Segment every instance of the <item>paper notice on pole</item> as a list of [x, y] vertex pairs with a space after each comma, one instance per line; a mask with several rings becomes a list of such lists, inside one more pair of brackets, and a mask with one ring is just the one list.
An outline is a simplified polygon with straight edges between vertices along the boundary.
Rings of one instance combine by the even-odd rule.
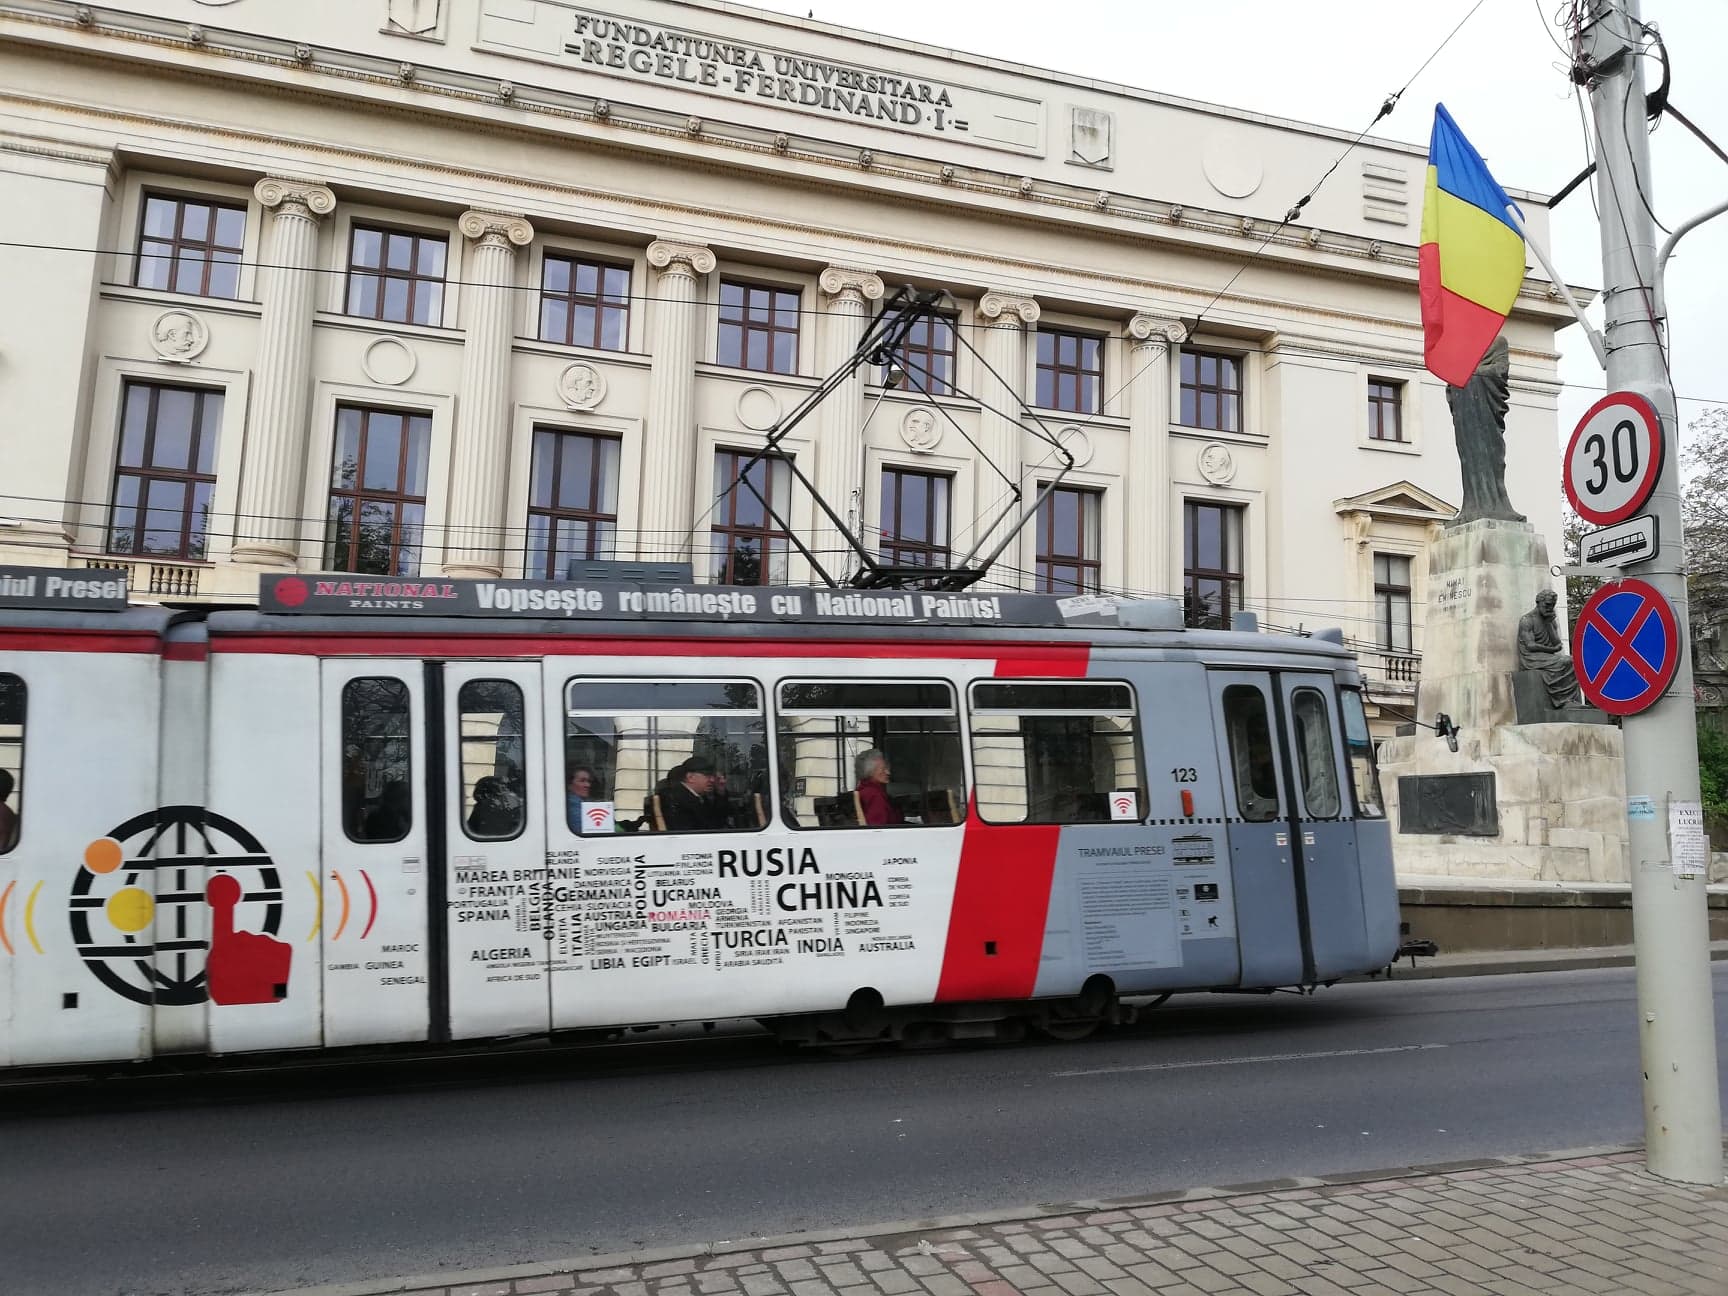
[[1708, 872], [1709, 851], [1701, 802], [1669, 801], [1669, 825], [1670, 853], [1674, 875], [1682, 877], [1702, 876]]

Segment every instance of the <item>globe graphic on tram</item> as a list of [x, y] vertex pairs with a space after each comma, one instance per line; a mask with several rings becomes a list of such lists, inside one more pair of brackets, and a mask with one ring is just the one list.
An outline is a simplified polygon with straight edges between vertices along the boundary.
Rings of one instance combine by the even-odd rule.
[[273, 939], [282, 923], [283, 899], [279, 870], [260, 842], [240, 824], [198, 806], [170, 806], [139, 814], [88, 844], [70, 889], [69, 914], [72, 939], [82, 960], [101, 983], [122, 996], [140, 1004], [195, 1005], [211, 999], [211, 964], [220, 956], [226, 965], [244, 963], [248, 972], [262, 960], [272, 981], [260, 991], [239, 999], [218, 991], [216, 1002], [272, 1002], [286, 997], [288, 946]]

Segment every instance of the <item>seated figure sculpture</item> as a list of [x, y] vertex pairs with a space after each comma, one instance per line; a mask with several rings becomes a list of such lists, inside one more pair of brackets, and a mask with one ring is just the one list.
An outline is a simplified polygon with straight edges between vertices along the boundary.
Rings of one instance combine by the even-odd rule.
[[1556, 614], [1557, 596], [1552, 590], [1541, 590], [1536, 597], [1536, 607], [1519, 620], [1517, 645], [1520, 670], [1540, 673], [1546, 685], [1550, 707], [1559, 709], [1582, 704], [1572, 660], [1565, 652]]

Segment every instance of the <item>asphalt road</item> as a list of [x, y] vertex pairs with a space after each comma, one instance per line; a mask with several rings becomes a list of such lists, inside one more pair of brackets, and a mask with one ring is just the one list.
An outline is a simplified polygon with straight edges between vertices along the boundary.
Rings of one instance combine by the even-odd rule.
[[[1637, 1140], [1642, 1134], [1632, 971], [1623, 969], [1341, 986], [1312, 997], [1174, 999], [1144, 1024], [1081, 1043], [975, 1047], [837, 1060], [782, 1052], [763, 1038], [737, 1037], [520, 1056], [0, 1094], [0, 1291], [59, 1296], [219, 1293], [428, 1273], [1067, 1200]], [[1716, 966], [1719, 1040], [1728, 1012], [1728, 967]]]

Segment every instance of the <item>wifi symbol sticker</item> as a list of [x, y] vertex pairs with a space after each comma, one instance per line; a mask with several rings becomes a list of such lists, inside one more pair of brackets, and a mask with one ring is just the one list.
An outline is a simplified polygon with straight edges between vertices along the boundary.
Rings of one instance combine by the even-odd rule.
[[615, 832], [614, 817], [614, 802], [588, 802], [584, 804], [582, 814], [584, 835], [607, 834]]
[[1138, 819], [1137, 794], [1132, 791], [1117, 791], [1111, 795], [1110, 802], [1111, 817], [1113, 821], [1134, 821]]

